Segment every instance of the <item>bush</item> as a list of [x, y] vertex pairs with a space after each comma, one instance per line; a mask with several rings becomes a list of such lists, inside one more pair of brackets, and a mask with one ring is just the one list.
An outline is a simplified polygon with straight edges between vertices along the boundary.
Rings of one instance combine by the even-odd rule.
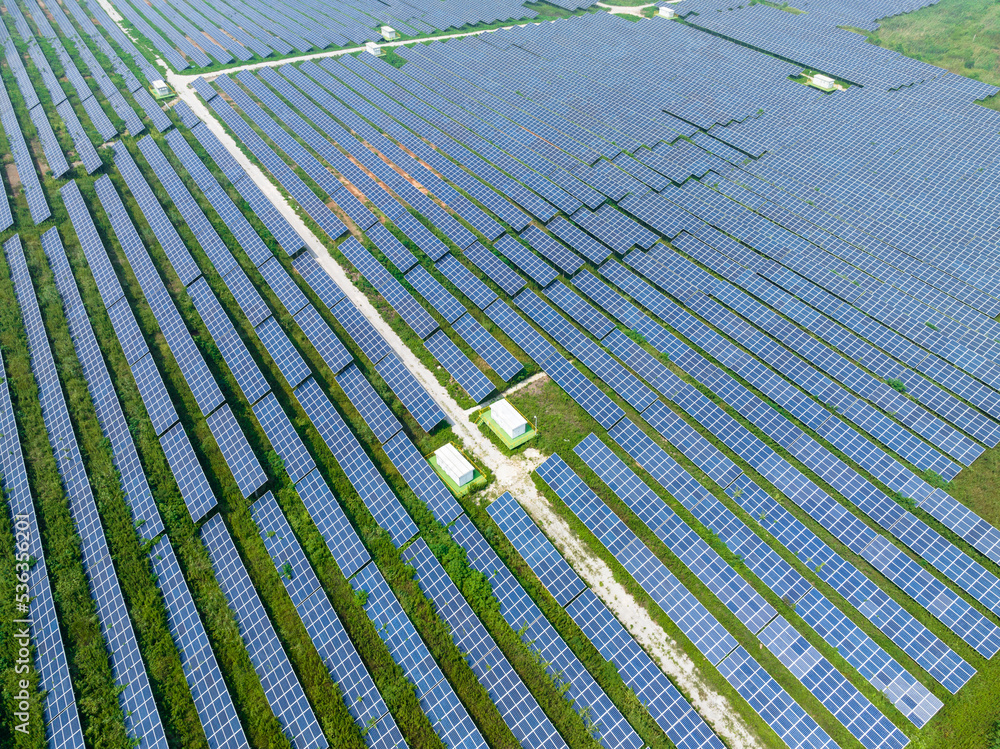
[[907, 392], [907, 388], [906, 384], [902, 380], [890, 378], [888, 378], [884, 381], [891, 387], [897, 391], [904, 394]]
[[927, 483], [936, 488], [947, 490], [951, 484], [937, 473], [930, 469], [928, 469], [923, 472], [923, 477]]

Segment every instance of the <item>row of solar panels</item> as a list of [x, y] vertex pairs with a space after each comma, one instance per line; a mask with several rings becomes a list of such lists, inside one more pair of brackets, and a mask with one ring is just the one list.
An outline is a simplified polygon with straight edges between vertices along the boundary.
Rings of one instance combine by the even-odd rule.
[[[940, 498], [948, 496], [941, 492], [937, 492], [934, 503], [929, 503], [937, 508], [942, 502], [946, 505], [935, 513], [943, 518], [947, 518], [947, 522], [957, 528], [962, 528], [967, 515], [963, 512], [955, 511], [958, 505], [952, 501], [944, 500]], [[994, 547], [995, 541], [991, 538], [986, 539], [985, 542], [980, 541], [984, 532], [978, 525], [976, 530], [970, 533], [966, 533], [967, 537], [979, 542], [979, 547], [988, 551]], [[633, 228], [623, 234], [619, 231], [618, 236], [623, 237], [622, 242], [623, 248], [631, 247], [632, 240], [639, 240], [640, 244], [647, 240]], [[906, 492], [915, 493], [913, 488], [920, 489], [921, 483], [918, 478], [915, 482], [913, 477], [907, 477]], [[889, 461], [888, 470], [897, 472], [897, 474], [906, 477], [908, 473], [900, 467], [896, 468], [893, 461]], [[965, 454], [967, 461], [982, 448], [973, 447], [970, 454], [967, 449]], [[614, 215], [612, 225], [620, 223], [621, 219], [617, 217], [621, 215], [611, 211]], [[595, 221], [591, 225], [599, 232], [598, 225]], [[902, 470], [906, 473], [898, 474], [898, 470]], [[844, 444], [850, 444], [848, 440], [844, 440]], [[986, 530], [986, 536], [992, 535]], [[967, 520], [964, 525], [968, 526]], [[925, 488], [923, 493], [927, 493]], [[912, 442], [912, 438], [908, 438]]]

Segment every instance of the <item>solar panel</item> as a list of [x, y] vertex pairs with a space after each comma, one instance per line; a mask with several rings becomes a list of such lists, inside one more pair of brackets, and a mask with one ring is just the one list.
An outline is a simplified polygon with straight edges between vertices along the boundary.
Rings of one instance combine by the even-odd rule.
[[43, 107], [39, 105], [29, 111], [29, 115], [33, 123], [42, 146], [46, 161], [53, 176], [59, 178], [69, 170], [69, 165], [54, 132]]
[[297, 389], [295, 394], [362, 500], [371, 512], [377, 523], [388, 532], [397, 548], [416, 535], [417, 529], [400, 502], [314, 379], [310, 378]]
[[130, 366], [131, 370], [144, 405], [157, 435], [162, 435], [173, 425], [177, 423], [179, 419], [162, 379], [151, 354], [147, 354]]
[[324, 539], [334, 558], [344, 575], [349, 578], [369, 561], [370, 557], [361, 540], [351, 525], [328, 485], [317, 469], [312, 471], [297, 483], [296, 490]]
[[448, 323], [452, 323], [467, 311], [464, 306], [449, 292], [422, 266], [416, 266], [406, 274], [406, 279], [426, 301], [430, 303], [434, 308]]
[[345, 299], [331, 309], [334, 316], [345, 330], [349, 336], [358, 346], [371, 363], [376, 364], [391, 354], [391, 348], [382, 336], [349, 299]]
[[432, 260], [437, 261], [449, 252], [449, 248], [414, 216], [405, 210], [398, 215], [391, 217], [396, 226], [426, 255]]
[[268, 553], [274, 563], [302, 621], [320, 656], [333, 678], [339, 685], [346, 705], [367, 739], [367, 730], [372, 722], [387, 720], [386, 733], [394, 737], [398, 734], [398, 728], [393, 732], [388, 726], [395, 727], [395, 723], [329, 600], [302, 549], [270, 491], [253, 505], [252, 514]]
[[355, 267], [375, 288], [421, 340], [429, 336], [438, 326], [436, 321], [384, 267], [352, 236], [339, 245], [341, 251]]
[[383, 224], [376, 222], [376, 224], [367, 229], [367, 236], [376, 246], [382, 254], [386, 256], [399, 271], [405, 273], [417, 263], [416, 259], [412, 254]]
[[271, 389], [249, 351], [204, 278], [200, 278], [188, 287], [188, 291], [211, 336], [244, 395], [251, 404], [255, 403]]
[[604, 658], [615, 665], [623, 680], [646, 706], [649, 713], [676, 747], [687, 749], [706, 748], [719, 749], [724, 745], [645, 651], [639, 646], [594, 593], [588, 588], [566, 607], [567, 612], [597, 648]]
[[480, 402], [496, 389], [492, 382], [479, 370], [451, 340], [443, 331], [439, 331], [423, 343], [425, 347], [459, 384], [476, 403]]
[[558, 274], [551, 266], [510, 235], [505, 235], [494, 243], [494, 248], [537, 283], [544, 288], [554, 280]]
[[383, 445], [383, 449], [414, 494], [429, 507], [435, 518], [441, 523], [446, 525], [456, 518], [462, 511], [445, 485], [404, 432], [400, 432]]
[[677, 625], [713, 663], [718, 663], [737, 646], [737, 642], [716, 619], [649, 550], [635, 535], [558, 456], [552, 456], [537, 469], [538, 474], [615, 556], [624, 567], [651, 596]]
[[557, 281], [544, 291], [545, 295], [570, 317], [600, 340], [605, 338], [610, 332], [616, 328], [615, 324], [602, 313], [597, 310], [561, 281]]
[[293, 261], [292, 265], [330, 311], [346, 296], [343, 291], [310, 253], [303, 253]]
[[612, 250], [600, 242], [579, 229], [562, 216], [558, 216], [547, 225], [550, 231], [566, 243], [588, 258], [593, 264], [600, 264], [611, 255]]
[[570, 249], [532, 224], [520, 236], [536, 251], [555, 265], [566, 274], [572, 275], [583, 265], [583, 261]]
[[446, 418], [444, 413], [413, 375], [394, 354], [390, 354], [376, 365], [376, 370], [390, 388], [421, 427], [428, 432]]
[[436, 265], [439, 271], [481, 310], [489, 306], [498, 296], [458, 260], [451, 254], [439, 260]]
[[500, 603], [500, 613], [511, 627], [518, 632], [527, 627], [521, 636], [522, 640], [540, 656], [548, 673], [561, 684], [567, 698], [572, 700], [574, 708], [582, 714], [586, 713], [600, 729], [596, 733], [597, 740], [608, 749], [640, 749], [644, 743], [635, 732], [562, 638], [545, 618], [520, 584], [496, 554], [468, 517], [461, 515], [448, 527], [455, 541], [467, 551], [469, 564], [488, 578], [494, 595]]
[[256, 332], [291, 388], [295, 388], [311, 374], [308, 366], [286, 335], [274, 316], [268, 318], [256, 327]]
[[200, 536], [209, 553], [216, 578], [236, 616], [247, 651], [264, 688], [265, 694], [274, 713], [278, 718], [295, 749], [326, 748], [328, 744], [309, 704], [305, 694], [240, 558], [221, 516], [215, 515], [201, 527]]
[[351, 365], [342, 372], [337, 378], [338, 383], [344, 390], [351, 402], [359, 412], [367, 425], [371, 428], [380, 443], [385, 443], [403, 427], [399, 422], [382, 399], [362, 373], [356, 366]]
[[251, 325], [256, 327], [272, 313], [240, 266], [236, 265], [231, 269], [223, 274], [222, 278]]
[[281, 459], [292, 482], [296, 483], [316, 467], [314, 462], [274, 394], [269, 393], [253, 406], [254, 413], [277, 454]]
[[182, 424], [178, 424], [160, 438], [160, 442], [184, 500], [194, 521], [198, 522], [217, 505], [216, 499], [195, 454]]
[[153, 572], [164, 599], [170, 631], [181, 657], [183, 670], [209, 744], [224, 749], [235, 749], [246, 745], [247, 741], [232, 701], [186, 582], [182, 575], [169, 540], [164, 537], [150, 549], [149, 556]]
[[224, 458], [229, 466], [244, 497], [248, 497], [253, 494], [268, 480], [245, 436], [235, 419], [229, 406], [225, 404], [206, 419], [207, 423], [218, 443]]
[[422, 640], [374, 563], [369, 564], [350, 581], [355, 591], [364, 590], [367, 594], [364, 608], [393, 658], [402, 668], [407, 678], [415, 685], [417, 699], [439, 737], [449, 746], [461, 746], [465, 749], [486, 749], [487, 744], [431, 656]]
[[564, 607], [587, 587], [535, 524], [510, 492], [506, 492], [489, 505], [486, 510], [560, 605]]
[[523, 369], [523, 365], [470, 314], [466, 314], [453, 323], [453, 328], [459, 335], [505, 382], [509, 381]]
[[485, 688], [516, 739], [523, 745], [550, 749], [567, 746], [492, 638], [447, 575], [422, 538], [419, 538], [402, 553], [403, 558], [414, 566], [420, 587], [434, 603], [437, 612], [450, 626], [453, 641], [466, 655], [466, 659], [477, 678]]
[[830, 710], [861, 743], [870, 749], [878, 747], [904, 747], [910, 740], [883, 715], [813, 647], [780, 615], [760, 634], [761, 641]]
[[282, 266], [277, 258], [273, 257], [258, 267], [258, 268], [265, 281], [285, 307], [289, 314], [293, 316], [308, 304], [305, 296]]
[[481, 244], [477, 242], [465, 249], [464, 255], [491, 280], [509, 295], [513, 296], [526, 285], [525, 280]]
[[311, 304], [307, 304], [294, 318], [310, 342], [335, 375], [353, 362], [353, 357], [319, 313]]

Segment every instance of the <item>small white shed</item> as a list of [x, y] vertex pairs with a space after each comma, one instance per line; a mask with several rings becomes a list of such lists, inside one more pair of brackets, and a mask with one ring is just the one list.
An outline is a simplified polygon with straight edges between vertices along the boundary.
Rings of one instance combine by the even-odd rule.
[[438, 465], [455, 484], [460, 487], [472, 481], [474, 477], [474, 466], [449, 442], [434, 452]]
[[365, 44], [366, 51], [373, 56], [380, 57], [384, 55], [384, 53], [381, 49], [379, 45], [372, 41], [370, 41]]
[[389, 26], [385, 25], [380, 28], [381, 37], [386, 41], [391, 41], [395, 40], [398, 36], [396, 30]]
[[658, 11], [658, 15], [663, 18], [672, 19], [677, 17], [677, 13], [673, 8], [669, 7], [661, 6]]
[[151, 82], [151, 90], [155, 96], [168, 96], [171, 92], [169, 87], [162, 79], [158, 79]]
[[515, 438], [522, 435], [527, 431], [528, 425], [526, 421], [517, 410], [512, 407], [506, 400], [500, 400], [492, 404], [490, 414], [493, 421], [511, 438]]
[[835, 80], [831, 77], [821, 74], [817, 74], [813, 76], [812, 81], [815, 86], [821, 89], [828, 91], [834, 90], [836, 86]]

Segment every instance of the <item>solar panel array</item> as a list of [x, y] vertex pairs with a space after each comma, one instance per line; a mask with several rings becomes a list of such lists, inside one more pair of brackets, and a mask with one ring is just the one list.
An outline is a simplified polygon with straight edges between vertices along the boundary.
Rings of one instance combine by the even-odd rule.
[[423, 539], [419, 538], [402, 553], [404, 560], [413, 565], [421, 590], [434, 602], [437, 613], [450, 627], [453, 641], [462, 650], [474, 674], [485, 689], [518, 742], [522, 744], [545, 749], [567, 746], [493, 639], [448, 576]]
[[[166, 738], [106, 541], [95, 501], [70, 418], [19, 237], [15, 235], [3, 244], [26, 331], [32, 369], [38, 389], [46, 430], [67, 497], [71, 515], [81, 534], [82, 557], [105, 641], [114, 644], [110, 657], [114, 678], [124, 687], [117, 698], [124, 711], [126, 730], [152, 747], [167, 747]], [[72, 736], [76, 733], [70, 724], [61, 728]]]
[[224, 749], [235, 749], [246, 745], [247, 741], [233, 704], [187, 584], [182, 575], [175, 555], [168, 539], [164, 536], [148, 551], [151, 565], [166, 606], [170, 631], [180, 653], [185, 676], [209, 744]]
[[[40, 687], [46, 695], [43, 705], [46, 740], [52, 744], [76, 749], [85, 746], [63, 641], [56, 614], [52, 590], [40, 534], [30, 532], [25, 539], [18, 538], [18, 544], [27, 543], [26, 551], [35, 561], [27, 578], [33, 595], [28, 606], [27, 616], [35, 649], [34, 660]], [[38, 526], [16, 424], [5, 370], [0, 360], [0, 468], [3, 478], [3, 489], [7, 497], [15, 533]]]
[[330, 674], [340, 687], [342, 697], [369, 746], [403, 746], [404, 739], [321, 585], [314, 571], [272, 494], [268, 492], [252, 506], [251, 511], [261, 538], [311, 639]]
[[244, 497], [251, 497], [267, 481], [267, 477], [228, 405], [225, 404], [207, 418], [207, 423], [215, 438], [226, 462], [232, 472], [238, 486]]
[[396, 355], [389, 353], [376, 366], [376, 370], [422, 428], [426, 431], [430, 431], [446, 418], [444, 413]]
[[355, 437], [314, 379], [310, 378], [296, 389], [295, 395], [327, 444], [351, 483], [380, 526], [387, 531], [397, 548], [417, 534], [416, 527], [395, 495]]
[[480, 402], [496, 389], [492, 382], [483, 374], [453, 342], [444, 331], [439, 331], [424, 342], [425, 347], [476, 403]]
[[298, 679], [258, 596], [221, 516], [216, 514], [201, 527], [200, 537], [208, 552], [216, 578], [237, 618], [247, 651], [264, 688], [264, 692], [273, 711], [296, 749], [325, 748], [328, 744]]
[[426, 646], [376, 566], [370, 563], [350, 580], [353, 590], [366, 592], [365, 611], [394, 659], [402, 668], [406, 676], [414, 685], [417, 699], [439, 737], [449, 746], [465, 749], [485, 748], [487, 744], [432, 657]]
[[382, 399], [361, 372], [355, 365], [351, 365], [337, 377], [338, 384], [342, 387], [352, 403], [359, 412], [367, 425], [371, 428], [380, 443], [384, 444], [403, 427], [399, 422]]
[[588, 713], [597, 729], [597, 739], [608, 749], [641, 749], [643, 742], [562, 638], [545, 618], [520, 584], [499, 558], [468, 517], [461, 515], [450, 527], [452, 538], [467, 551], [469, 564], [489, 579], [493, 594], [498, 599], [502, 616], [515, 631], [523, 632], [521, 637], [542, 659], [550, 676], [557, 679], [578, 712]]

